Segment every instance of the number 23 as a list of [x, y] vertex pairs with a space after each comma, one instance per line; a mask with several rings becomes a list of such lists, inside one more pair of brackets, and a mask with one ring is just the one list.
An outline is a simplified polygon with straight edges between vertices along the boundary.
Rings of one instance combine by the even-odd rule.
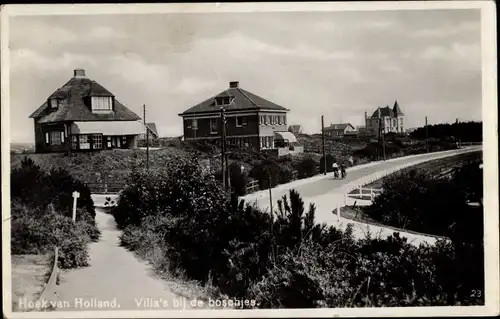
[[480, 296], [481, 298], [482, 292], [481, 290], [472, 290], [471, 292], [471, 296], [469, 296], [473, 298], [475, 297], [479, 298]]

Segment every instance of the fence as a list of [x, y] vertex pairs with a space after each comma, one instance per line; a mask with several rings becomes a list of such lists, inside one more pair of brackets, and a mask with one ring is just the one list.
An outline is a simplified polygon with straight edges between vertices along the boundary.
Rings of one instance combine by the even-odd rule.
[[86, 183], [92, 193], [105, 194], [115, 194], [120, 192], [125, 186], [125, 182], [119, 182], [116, 181], [112, 182], [88, 182]]
[[249, 194], [257, 190], [259, 190], [259, 184], [258, 180], [251, 179], [247, 184], [246, 189], [246, 193]]

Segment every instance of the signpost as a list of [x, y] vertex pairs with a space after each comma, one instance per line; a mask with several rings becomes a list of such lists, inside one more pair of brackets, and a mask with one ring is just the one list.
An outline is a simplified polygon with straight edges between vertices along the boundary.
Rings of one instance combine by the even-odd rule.
[[75, 190], [72, 194], [73, 200], [73, 207], [72, 216], [73, 222], [76, 222], [76, 216], [77, 200], [80, 196], [80, 193], [76, 191]]

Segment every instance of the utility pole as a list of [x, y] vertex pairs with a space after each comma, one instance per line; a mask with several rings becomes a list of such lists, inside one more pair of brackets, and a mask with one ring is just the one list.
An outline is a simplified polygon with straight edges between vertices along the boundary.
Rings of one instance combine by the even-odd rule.
[[457, 139], [456, 137], [458, 145], [459, 147], [460, 145], [460, 141], [461, 143], [460, 138], [459, 124], [459, 120], [457, 117], [456, 121], [457, 131]]
[[427, 115], [425, 118], [425, 137], [426, 153], [430, 152], [429, 151], [428, 142], [428, 124]]
[[146, 131], [146, 169], [149, 170], [149, 130], [146, 124], [146, 107], [144, 103], [143, 108], [143, 116], [144, 124]]
[[383, 118], [379, 117], [379, 140], [382, 145], [382, 152], [383, 160], [386, 160], [385, 148], [384, 131], [382, 127], [382, 119]]
[[325, 142], [324, 125], [324, 117], [322, 114], [321, 118], [322, 134], [322, 150], [323, 154], [324, 170], [324, 175], [326, 175], [327, 169], [327, 164], [325, 148]]
[[221, 164], [222, 176], [223, 188], [226, 189], [226, 167], [225, 163], [226, 159], [226, 130], [225, 121], [226, 123], [225, 115], [225, 111], [224, 107], [220, 107], [221, 113], [221, 119], [220, 117], [221, 125]]
[[[270, 211], [272, 218], [273, 216], [273, 210], [272, 193], [271, 176], [270, 172], [268, 172], [268, 182], [269, 190], [270, 206]], [[273, 218], [272, 219], [273, 221]]]

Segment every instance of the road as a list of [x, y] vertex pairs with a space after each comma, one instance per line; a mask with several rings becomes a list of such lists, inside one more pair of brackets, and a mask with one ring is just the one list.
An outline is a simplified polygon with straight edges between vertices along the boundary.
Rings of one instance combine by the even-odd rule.
[[[139, 260], [130, 252], [124, 248], [119, 246], [119, 236], [121, 232], [116, 228], [116, 224], [112, 216], [96, 208], [96, 222], [102, 234], [101, 238], [98, 242], [90, 244], [90, 266], [83, 268], [64, 271], [60, 274], [61, 282], [57, 289], [58, 298], [60, 305], [55, 311], [108, 310], [168, 310], [183, 309], [183, 301], [186, 300], [186, 309], [190, 309], [189, 302], [183, 297], [175, 294], [169, 290], [168, 283], [154, 276], [152, 270], [147, 263]], [[177, 306], [173, 303], [177, 301]]]
[[[419, 164], [423, 162], [456, 155], [463, 153], [480, 151], [482, 146], [473, 146], [457, 150], [424, 154], [393, 159], [381, 162], [375, 162], [363, 165], [352, 167], [347, 170], [347, 177], [343, 180], [334, 179], [332, 174], [317, 176], [303, 180], [299, 180], [286, 184], [280, 185], [272, 189], [273, 210], [277, 209], [277, 202], [281, 199], [283, 195], [288, 195], [290, 190], [294, 189], [299, 192], [307, 208], [310, 203], [314, 203], [316, 207], [316, 220], [317, 222], [344, 228], [349, 224], [355, 225], [355, 236], [359, 238], [363, 237], [368, 230], [373, 234], [379, 234], [383, 237], [393, 234], [393, 230], [357, 222], [350, 220], [338, 219], [336, 215], [331, 212], [338, 206], [344, 206], [345, 203], [344, 194], [355, 187], [362, 185], [379, 177], [385, 172], [398, 170], [406, 166]], [[258, 207], [265, 211], [269, 211], [270, 202], [268, 190], [264, 190], [242, 197], [247, 203], [256, 203]], [[433, 243], [436, 239], [432, 237], [418, 235], [406, 233], [400, 233], [411, 241], [416, 244], [424, 242]]]

